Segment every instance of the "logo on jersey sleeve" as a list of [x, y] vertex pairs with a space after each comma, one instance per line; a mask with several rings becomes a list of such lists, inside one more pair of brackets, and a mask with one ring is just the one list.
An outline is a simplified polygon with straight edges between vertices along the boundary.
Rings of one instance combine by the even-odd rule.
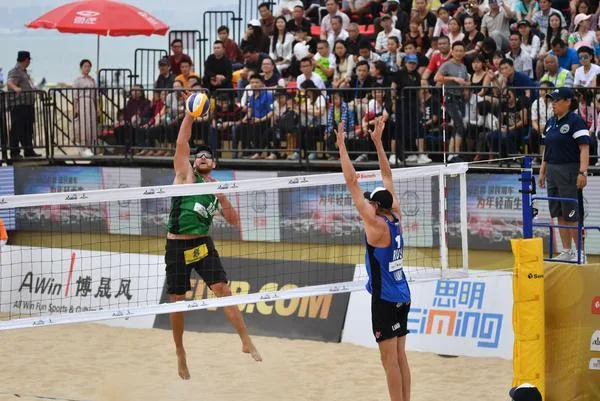
[[218, 212], [219, 206], [218, 199], [215, 197], [206, 207], [202, 204], [198, 202], [195, 203], [193, 210], [197, 213], [204, 218], [211, 218]]

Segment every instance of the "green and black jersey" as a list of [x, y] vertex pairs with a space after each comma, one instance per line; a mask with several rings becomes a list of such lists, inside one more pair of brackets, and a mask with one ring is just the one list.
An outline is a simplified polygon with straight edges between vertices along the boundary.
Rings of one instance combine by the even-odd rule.
[[[173, 197], [171, 201], [171, 207], [168, 224], [168, 232], [175, 234], [186, 234], [207, 235], [213, 220], [214, 215], [218, 213], [220, 207], [219, 202], [216, 196], [212, 194]], [[201, 183], [205, 182], [203, 177], [197, 174], [195, 183]]]

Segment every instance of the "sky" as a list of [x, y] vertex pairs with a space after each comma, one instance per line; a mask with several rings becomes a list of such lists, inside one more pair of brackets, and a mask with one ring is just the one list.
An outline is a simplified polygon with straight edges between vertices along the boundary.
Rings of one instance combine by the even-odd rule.
[[[29, 69], [34, 81], [38, 82], [45, 77], [48, 82], [56, 83], [63, 82], [71, 83], [79, 75], [79, 61], [88, 57], [95, 65], [97, 36], [85, 35], [65, 34], [50, 30], [30, 30], [24, 26], [49, 10], [72, 0], [0, 0], [0, 65], [5, 75], [16, 63], [17, 50], [27, 50], [31, 52], [32, 62]], [[214, 11], [233, 10], [238, 14], [238, 0], [179, 0], [175, 2], [167, 0], [125, 0], [130, 4], [140, 7], [168, 25], [173, 29], [184, 30], [190, 29], [203, 31], [203, 13], [208, 10]], [[134, 64], [134, 52], [136, 48], [167, 48], [168, 36], [141, 36], [128, 38], [112, 37], [101, 37], [100, 67], [129, 68], [133, 70]]]

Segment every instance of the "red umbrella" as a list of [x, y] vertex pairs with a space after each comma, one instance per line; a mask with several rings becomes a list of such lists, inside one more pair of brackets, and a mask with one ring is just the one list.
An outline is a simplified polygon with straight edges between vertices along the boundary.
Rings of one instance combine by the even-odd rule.
[[[152, 35], [152, 34], [165, 35], [169, 29], [169, 27], [148, 13], [132, 5], [110, 0], [83, 0], [63, 5], [43, 15], [25, 26], [29, 28], [55, 29], [64, 33], [82, 33], [115, 36]], [[97, 57], [99, 58], [99, 35]]]

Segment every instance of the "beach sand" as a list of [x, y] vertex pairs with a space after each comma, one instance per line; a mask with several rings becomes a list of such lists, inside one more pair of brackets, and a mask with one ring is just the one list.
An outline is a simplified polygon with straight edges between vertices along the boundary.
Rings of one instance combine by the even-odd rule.
[[[242, 353], [238, 336], [229, 334], [210, 334], [187, 332], [184, 337], [192, 380], [183, 382], [177, 375], [175, 354], [170, 331], [155, 329], [130, 329], [110, 327], [102, 324], [86, 324], [21, 330], [3, 331], [0, 335], [0, 401], [35, 400], [31, 396], [59, 397], [63, 399], [109, 401], [133, 400], [188, 401], [281, 401], [388, 401], [385, 378], [377, 350], [346, 344], [258, 337], [253, 340], [265, 359], [262, 363], [255, 362], [247, 355]], [[412, 371], [412, 401], [494, 401], [506, 399], [512, 376], [512, 362], [495, 358], [444, 358], [434, 354], [410, 352], [408, 356]], [[8, 392], [20, 394], [20, 398], [7, 394]]]

